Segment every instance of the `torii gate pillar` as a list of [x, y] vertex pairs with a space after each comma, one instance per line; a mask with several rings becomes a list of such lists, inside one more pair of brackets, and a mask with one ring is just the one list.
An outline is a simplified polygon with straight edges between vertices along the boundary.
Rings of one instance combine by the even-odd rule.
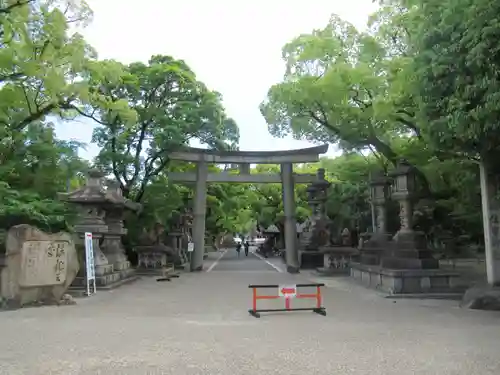
[[201, 271], [203, 268], [203, 260], [205, 249], [205, 226], [206, 206], [207, 188], [208, 166], [206, 162], [201, 162], [196, 164], [196, 176], [195, 195], [193, 211], [194, 211], [193, 234], [194, 250], [191, 256], [190, 271]]
[[283, 163], [281, 166], [281, 170], [282, 188], [285, 222], [284, 221], [286, 258], [287, 271], [290, 273], [299, 273], [299, 259], [297, 241], [295, 209], [295, 205], [293, 169], [293, 163]]

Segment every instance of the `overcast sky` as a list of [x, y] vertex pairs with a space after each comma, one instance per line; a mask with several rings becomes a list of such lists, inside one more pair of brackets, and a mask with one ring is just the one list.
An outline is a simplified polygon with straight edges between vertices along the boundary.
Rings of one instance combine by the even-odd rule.
[[[144, 0], [138, 1], [116, 0], [87, 0], [94, 11], [94, 20], [84, 33], [89, 43], [97, 49], [100, 58], [111, 58], [127, 63], [134, 61], [147, 61], [152, 54], [166, 54], [186, 61], [201, 80], [211, 88], [222, 93], [225, 107], [229, 116], [234, 118], [240, 127], [240, 150], [283, 150], [310, 146], [308, 142], [274, 138], [268, 133], [266, 124], [259, 112], [258, 107], [270, 86], [280, 81], [284, 71], [284, 65], [281, 59], [281, 49], [284, 44], [296, 36], [325, 26], [331, 14], [336, 13], [359, 28], [363, 28], [369, 16], [377, 7], [371, 0], [216, 0]], [[58, 125], [57, 132], [61, 138], [78, 140], [89, 144], [93, 126], [91, 122]], [[97, 147], [89, 145], [88, 151], [81, 151], [81, 156], [91, 158], [97, 154]]]

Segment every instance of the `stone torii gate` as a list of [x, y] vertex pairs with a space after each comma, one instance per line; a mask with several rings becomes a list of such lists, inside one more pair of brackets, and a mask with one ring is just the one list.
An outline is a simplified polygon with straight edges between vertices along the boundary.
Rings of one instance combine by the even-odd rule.
[[[223, 182], [244, 183], [282, 183], [283, 198], [285, 219], [285, 240], [287, 271], [291, 273], [298, 273], [299, 267], [296, 228], [294, 188], [295, 183], [310, 183], [316, 180], [316, 174], [297, 174], [293, 172], [293, 163], [309, 163], [319, 161], [319, 155], [328, 152], [328, 144], [319, 146], [295, 150], [279, 151], [219, 151], [188, 147], [180, 151], [174, 152], [169, 155], [169, 159], [196, 163], [196, 172], [171, 172], [168, 176], [170, 181], [182, 183], [195, 183], [195, 188], [193, 233], [194, 249], [191, 259], [191, 271], [202, 271], [205, 242], [205, 226], [207, 183], [214, 182], [219, 183]], [[250, 174], [250, 164], [281, 164], [281, 174]], [[226, 172], [216, 173], [208, 173], [208, 163], [215, 164], [239, 164], [239, 175]]]

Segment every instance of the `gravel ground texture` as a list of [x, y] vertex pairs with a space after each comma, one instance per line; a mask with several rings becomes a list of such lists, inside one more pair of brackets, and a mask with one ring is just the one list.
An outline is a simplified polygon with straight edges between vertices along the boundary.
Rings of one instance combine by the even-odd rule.
[[[180, 375], [243, 375], [250, 374], [325, 375], [338, 374], [381, 375], [432, 374], [447, 375], [500, 374], [500, 313], [461, 310], [455, 301], [429, 300], [389, 300], [350, 282], [348, 278], [313, 279], [327, 284], [323, 291], [327, 317], [308, 312], [294, 312], [267, 314], [258, 319], [248, 315], [252, 294], [247, 284], [292, 284], [312, 280], [306, 273], [292, 276], [282, 271], [278, 260], [265, 261], [252, 254], [245, 258], [243, 251], [238, 259], [235, 249], [209, 255], [205, 268], [210, 272], [188, 273], [171, 282], [158, 282], [153, 278], [144, 278], [133, 284], [77, 300], [77, 305], [71, 306], [28, 308], [0, 313], [0, 375], [98, 374], [117, 375], [173, 374]], [[264, 301], [262, 306], [281, 307], [283, 300]], [[306, 301], [293, 300], [292, 306], [304, 306]]]

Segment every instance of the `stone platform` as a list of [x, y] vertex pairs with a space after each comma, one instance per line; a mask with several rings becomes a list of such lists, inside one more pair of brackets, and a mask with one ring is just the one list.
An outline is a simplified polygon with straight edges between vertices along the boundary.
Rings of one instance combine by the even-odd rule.
[[398, 270], [383, 268], [379, 266], [371, 265], [365, 265], [358, 263], [351, 263], [351, 267], [350, 276], [355, 280], [361, 282], [364, 286], [381, 291], [388, 294], [392, 295], [439, 294], [462, 294], [465, 289], [459, 282], [459, 273], [435, 269], [416, 269]]

